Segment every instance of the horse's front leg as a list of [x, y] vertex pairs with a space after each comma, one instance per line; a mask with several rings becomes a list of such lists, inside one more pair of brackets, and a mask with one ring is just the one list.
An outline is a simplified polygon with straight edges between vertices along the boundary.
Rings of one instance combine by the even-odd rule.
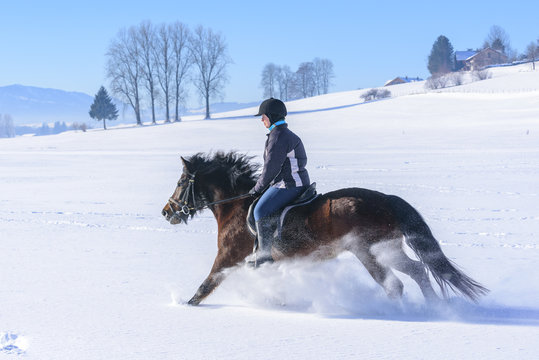
[[[200, 286], [194, 296], [189, 300], [188, 304], [193, 305], [197, 305], [215, 290], [226, 277], [227, 272], [225, 270], [233, 267], [244, 260], [247, 255], [252, 251], [253, 241], [245, 223], [246, 213], [242, 212], [238, 214], [236, 211], [236, 215], [227, 220], [222, 220], [221, 216], [217, 216], [219, 226], [218, 235], [218, 252], [209, 275]], [[230, 211], [227, 213], [234, 213], [234, 211]]]
[[[189, 305], [197, 305], [215, 290], [226, 277], [227, 272], [225, 270], [235, 266], [243, 260], [247, 256], [249, 252], [248, 248], [243, 249], [236, 247], [237, 248], [224, 247], [225, 250], [219, 251], [209, 275], [200, 286], [194, 296], [188, 302]], [[231, 252], [230, 249], [234, 249]]]
[[225, 274], [222, 272], [217, 272], [215, 273], [212, 271], [200, 286], [195, 294], [187, 303], [194, 306], [199, 305], [201, 301], [205, 299], [225, 278]]

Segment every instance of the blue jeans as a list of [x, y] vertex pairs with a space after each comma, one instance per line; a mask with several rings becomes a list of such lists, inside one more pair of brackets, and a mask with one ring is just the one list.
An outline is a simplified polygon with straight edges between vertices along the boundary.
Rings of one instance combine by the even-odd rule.
[[305, 189], [305, 187], [283, 188], [270, 187], [264, 193], [259, 200], [254, 209], [254, 213], [255, 221], [259, 221], [261, 219], [271, 215], [282, 209], [298, 197]]

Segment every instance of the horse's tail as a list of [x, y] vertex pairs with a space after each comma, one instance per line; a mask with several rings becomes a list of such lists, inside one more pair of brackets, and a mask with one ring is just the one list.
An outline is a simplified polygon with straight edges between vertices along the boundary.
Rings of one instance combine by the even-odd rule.
[[430, 229], [417, 210], [405, 201], [397, 196], [389, 196], [390, 203], [396, 217], [400, 224], [400, 228], [404, 235], [406, 243], [416, 253], [420, 260], [429, 270], [440, 287], [444, 298], [448, 297], [448, 287], [455, 292], [459, 292], [475, 302], [477, 302], [478, 297], [487, 293], [489, 290], [459, 270], [443, 253], [440, 246], [434, 237]]

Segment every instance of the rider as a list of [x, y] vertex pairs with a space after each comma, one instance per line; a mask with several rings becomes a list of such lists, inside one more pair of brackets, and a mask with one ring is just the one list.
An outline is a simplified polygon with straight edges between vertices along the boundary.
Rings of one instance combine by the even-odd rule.
[[271, 251], [274, 234], [277, 229], [279, 218], [279, 211], [299, 196], [307, 187], [310, 183], [308, 172], [305, 168], [307, 161], [306, 153], [301, 139], [289, 129], [285, 119], [287, 112], [286, 105], [280, 100], [272, 98], [263, 101], [259, 108], [259, 112], [254, 116], [260, 116], [265, 127], [269, 129], [265, 146], [263, 170], [255, 186], [251, 189], [250, 194], [256, 197], [261, 196], [254, 209], [258, 242], [258, 248], [256, 266], [266, 262], [273, 262]]

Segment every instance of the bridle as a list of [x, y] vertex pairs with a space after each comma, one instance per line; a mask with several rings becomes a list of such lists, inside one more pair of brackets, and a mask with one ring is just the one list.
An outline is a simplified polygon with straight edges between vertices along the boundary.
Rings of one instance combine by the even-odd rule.
[[[197, 206], [195, 194], [194, 190], [195, 182], [195, 178], [196, 172], [194, 173], [186, 173], [187, 177], [188, 183], [179, 200], [177, 200], [172, 197], [169, 198], [168, 202], [172, 210], [174, 210], [174, 214], [176, 216], [180, 214], [190, 215], [192, 211], [196, 212], [197, 211], [210, 207], [210, 206], [222, 204], [249, 197], [252, 195], [249, 193], [221, 200], [210, 202], [206, 202], [201, 204]], [[175, 210], [173, 205], [180, 210]], [[189, 201], [192, 200], [192, 203]]]
[[[197, 210], [195, 199], [194, 189], [194, 185], [195, 177], [196, 173], [190, 174], [192, 173], [187, 173], [188, 179], [188, 184], [185, 190], [181, 195], [179, 201], [170, 196], [169, 201], [170, 205], [174, 204], [180, 210], [176, 210], [175, 213], [182, 213], [185, 215], [189, 215], [192, 210]], [[192, 194], [193, 204], [192, 206], [189, 206], [189, 195]], [[172, 206], [170, 207], [174, 210]]]

